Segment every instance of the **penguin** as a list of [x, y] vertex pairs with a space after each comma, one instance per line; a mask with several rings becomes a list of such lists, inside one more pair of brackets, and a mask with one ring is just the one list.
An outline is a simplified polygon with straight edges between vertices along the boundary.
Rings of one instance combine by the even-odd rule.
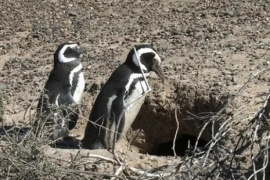
[[140, 44], [131, 49], [127, 56], [126, 61], [117, 68], [115, 70], [102, 88], [96, 99], [89, 117], [89, 120], [85, 130], [84, 137], [81, 142], [84, 149], [104, 149], [113, 150], [115, 144], [128, 130], [135, 119], [140, 109], [144, 102], [146, 93], [150, 91], [147, 79], [149, 72], [154, 71], [164, 82], [164, 75], [161, 66], [161, 59], [154, 47], [147, 44]]
[[37, 107], [37, 112], [38, 116], [37, 120], [34, 125], [36, 129], [35, 133], [40, 133], [45, 125], [45, 127], [49, 127], [49, 132], [53, 140], [61, 139], [67, 136], [69, 131], [74, 128], [77, 122], [79, 110], [78, 106], [82, 98], [85, 86], [85, 82], [82, 68], [82, 64], [80, 58], [80, 54], [84, 51], [78, 44], [72, 43], [64, 43], [59, 45], [57, 49], [54, 54], [54, 64], [53, 68], [50, 73], [49, 77], [46, 83], [43, 91], [39, 99]]

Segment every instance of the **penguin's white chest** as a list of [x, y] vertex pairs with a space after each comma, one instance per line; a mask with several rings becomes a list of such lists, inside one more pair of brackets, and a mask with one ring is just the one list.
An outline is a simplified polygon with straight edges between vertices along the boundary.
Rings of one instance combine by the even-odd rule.
[[81, 100], [85, 86], [85, 82], [83, 72], [80, 72], [78, 76], [80, 77], [78, 77], [78, 81], [75, 85], [73, 81], [75, 74], [82, 70], [82, 64], [79, 64], [78, 66], [71, 71], [69, 77], [70, 83], [72, 87], [76, 85], [75, 90], [73, 94], [73, 99], [77, 105], [78, 104], [79, 104]]
[[125, 134], [130, 127], [134, 121], [140, 110], [144, 102], [146, 93], [147, 91], [147, 86], [145, 81], [139, 81], [135, 84], [135, 88], [132, 92], [126, 99], [124, 102], [126, 108], [125, 113], [125, 123], [124, 128], [122, 134]]
[[83, 73], [82, 71], [79, 75], [79, 77], [77, 85], [73, 95], [73, 98], [76, 103], [79, 104], [82, 98], [83, 93], [85, 86], [85, 82]]
[[133, 107], [137, 104], [136, 102], [140, 100], [142, 97], [142, 96], [146, 94], [147, 90], [147, 86], [145, 81], [139, 81], [135, 84], [135, 88], [133, 90], [129, 90], [131, 91], [131, 94], [125, 99], [124, 104], [126, 108], [126, 112], [128, 112], [128, 111], [133, 109]]

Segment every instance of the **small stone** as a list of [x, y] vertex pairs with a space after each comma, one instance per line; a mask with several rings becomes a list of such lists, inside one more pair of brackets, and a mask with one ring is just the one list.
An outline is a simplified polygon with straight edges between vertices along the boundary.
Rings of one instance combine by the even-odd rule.
[[226, 86], [231, 86], [232, 84], [233, 83], [229, 80], [226, 81]]
[[70, 16], [74, 16], [74, 17], [78, 15], [74, 12], [69, 12], [68, 16], [69, 15]]
[[213, 53], [219, 55], [221, 55], [221, 52], [216, 50], [214, 50]]
[[193, 55], [189, 55], [189, 57], [192, 61], [194, 58], [194, 56]]
[[234, 12], [232, 11], [228, 11], [230, 10], [226, 11], [225, 10], [224, 15], [232, 17], [234, 14]]
[[23, 32], [27, 30], [27, 27], [25, 26], [21, 26], [19, 29], [20, 32]]
[[63, 36], [68, 36], [69, 33], [68, 30], [65, 29], [62, 33]]
[[0, 91], [5, 90], [7, 87], [5, 84], [1, 83], [0, 84]]

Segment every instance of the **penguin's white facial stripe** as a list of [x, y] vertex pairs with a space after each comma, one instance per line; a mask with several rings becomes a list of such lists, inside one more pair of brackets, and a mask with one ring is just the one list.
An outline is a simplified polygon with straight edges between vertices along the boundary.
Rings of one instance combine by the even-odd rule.
[[67, 44], [66, 46], [65, 44], [59, 52], [58, 56], [59, 62], [66, 63], [76, 60], [78, 58], [67, 58], [64, 54], [67, 48], [69, 47], [73, 49], [75, 48], [79, 48], [80, 47], [76, 44]]
[[161, 63], [161, 59], [159, 55], [157, 54], [156, 53], [154, 58], [158, 63], [159, 66]]
[[[154, 57], [156, 60], [157, 62], [158, 60], [158, 64], [161, 64], [161, 59], [160, 57], [153, 49], [149, 48], [142, 48], [138, 50], [137, 51], [138, 60], [141, 62], [141, 56], [142, 54], [149, 53], [154, 53], [155, 55], [155, 57]], [[134, 54], [132, 58], [133, 61], [135, 65], [139, 67], [139, 65], [137, 59], [135, 51]], [[143, 70], [147, 71], [147, 68], [141, 63], [141, 66]]]
[[72, 86], [73, 82], [74, 74], [82, 70], [82, 64], [79, 64], [78, 66], [73, 69], [70, 73], [69, 78], [70, 85]]
[[[142, 78], [143, 78], [143, 74], [139, 73], [135, 73], [131, 74], [131, 76], [129, 78], [128, 82], [125, 87], [126, 92], [128, 92], [130, 89], [130, 87], [132, 83], [135, 79]], [[145, 73], [146, 78], [148, 75], [149, 77], [149, 73]]]

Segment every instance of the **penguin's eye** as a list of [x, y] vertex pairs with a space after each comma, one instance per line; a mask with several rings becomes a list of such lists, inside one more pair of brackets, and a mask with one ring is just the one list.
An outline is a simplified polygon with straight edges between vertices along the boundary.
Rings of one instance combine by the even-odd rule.
[[156, 58], [153, 58], [153, 61], [156, 61]]

